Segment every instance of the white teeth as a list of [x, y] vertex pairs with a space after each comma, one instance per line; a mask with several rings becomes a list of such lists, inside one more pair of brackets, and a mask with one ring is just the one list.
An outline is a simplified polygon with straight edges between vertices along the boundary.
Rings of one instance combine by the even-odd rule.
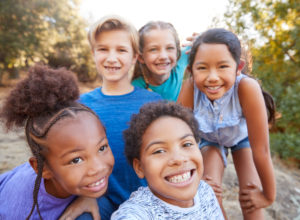
[[115, 71], [121, 68], [117, 67], [106, 67], [107, 70], [111, 71]]
[[215, 86], [213, 87], [206, 87], [211, 90], [216, 90], [220, 88], [222, 86]]
[[174, 183], [179, 183], [187, 181], [189, 178], [190, 180], [191, 175], [191, 171], [189, 171], [181, 175], [174, 176], [168, 179], [169, 182]]
[[105, 179], [106, 178], [102, 178], [102, 179], [92, 184], [88, 185], [90, 187], [94, 187], [99, 185], [103, 183]]

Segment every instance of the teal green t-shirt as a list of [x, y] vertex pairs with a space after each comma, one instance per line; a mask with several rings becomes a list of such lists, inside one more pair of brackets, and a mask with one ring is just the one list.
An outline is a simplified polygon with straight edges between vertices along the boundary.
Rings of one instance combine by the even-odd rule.
[[[188, 64], [188, 54], [184, 53], [190, 48], [185, 47], [181, 52], [181, 56], [176, 65], [172, 70], [169, 78], [162, 84], [158, 86], [156, 86], [149, 84], [148, 88], [155, 92], [159, 94], [163, 97], [163, 99], [171, 101], [177, 101], [178, 96], [180, 92], [184, 75], [184, 72]], [[143, 77], [139, 77], [132, 81], [132, 85], [142, 88], [146, 88], [146, 83]]]

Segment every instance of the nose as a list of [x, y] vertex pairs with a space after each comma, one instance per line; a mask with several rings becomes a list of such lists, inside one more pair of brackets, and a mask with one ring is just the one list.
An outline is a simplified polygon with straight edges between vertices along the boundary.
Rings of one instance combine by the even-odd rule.
[[91, 157], [87, 162], [87, 175], [89, 176], [93, 176], [101, 172], [105, 169], [105, 166], [99, 158], [95, 156]]
[[168, 55], [167, 51], [165, 50], [167, 49], [161, 49], [159, 54], [159, 58], [162, 59], [167, 59]]
[[108, 62], [113, 63], [117, 61], [117, 59], [116, 52], [114, 51], [109, 51], [107, 59]]
[[209, 74], [207, 78], [208, 81], [213, 82], [218, 80], [219, 79], [218, 74], [216, 69], [211, 69]]
[[170, 155], [169, 161], [169, 165], [172, 166], [176, 165], [180, 165], [187, 161], [187, 158], [183, 151], [178, 150], [174, 150]]

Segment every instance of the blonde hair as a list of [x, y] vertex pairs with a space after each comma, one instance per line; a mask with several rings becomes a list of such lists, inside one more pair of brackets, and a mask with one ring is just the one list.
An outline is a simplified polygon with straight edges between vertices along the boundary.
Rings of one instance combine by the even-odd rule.
[[116, 15], [111, 15], [103, 17], [92, 25], [88, 33], [88, 38], [91, 48], [93, 49], [96, 42], [97, 37], [103, 32], [107, 31], [120, 30], [127, 31], [129, 35], [133, 50], [136, 55], [138, 52], [138, 48], [139, 36], [137, 31], [135, 27], [130, 23], [121, 17]]
[[[144, 49], [145, 43], [145, 37], [150, 31], [155, 30], [169, 30], [173, 36], [175, 41], [177, 56], [177, 62], [180, 58], [181, 54], [180, 42], [178, 34], [176, 30], [172, 24], [167, 22], [159, 21], [151, 21], [149, 22], [139, 29], [139, 50], [140, 54], [142, 54]], [[146, 83], [146, 88], [148, 88], [149, 84], [148, 80], [146, 76], [148, 74], [149, 70], [145, 63], [144, 65], [138, 61], [135, 66], [134, 70], [133, 79], [135, 79], [141, 76], [143, 77]]]

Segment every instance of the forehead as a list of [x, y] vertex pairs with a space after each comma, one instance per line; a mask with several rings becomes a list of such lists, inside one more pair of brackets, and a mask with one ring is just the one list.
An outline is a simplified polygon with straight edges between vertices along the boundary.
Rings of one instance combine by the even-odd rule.
[[175, 44], [175, 39], [173, 34], [171, 30], [167, 29], [151, 29], [153, 30], [149, 30], [144, 36], [144, 40], [146, 44], [152, 43], [152, 44], [160, 42], [164, 42], [171, 43]]
[[233, 61], [233, 58], [229, 50], [228, 49], [227, 45], [223, 44], [213, 44], [203, 43], [198, 46], [196, 56], [195, 58], [198, 59], [204, 58], [207, 59], [230, 59], [230, 57]]
[[105, 135], [105, 131], [104, 128], [96, 116], [89, 112], [78, 112], [75, 116], [65, 117], [60, 120], [52, 126], [47, 135], [47, 145], [51, 148], [52, 145], [67, 145], [68, 143], [72, 143], [80, 145], [85, 143], [90, 138], [92, 138]]
[[192, 131], [190, 127], [186, 122], [181, 119], [175, 117], [167, 116], [163, 116], [153, 121], [146, 130], [143, 136], [143, 140], [147, 140], [151, 141], [151, 139], [156, 138], [169, 139], [175, 137], [183, 137], [181, 136], [190, 133], [192, 134]]
[[129, 33], [125, 30], [106, 30], [108, 31], [103, 31], [97, 34], [96, 38], [95, 39], [95, 44], [108, 44], [106, 43], [113, 44], [121, 44], [119, 45], [128, 44], [132, 45], [132, 40]]

